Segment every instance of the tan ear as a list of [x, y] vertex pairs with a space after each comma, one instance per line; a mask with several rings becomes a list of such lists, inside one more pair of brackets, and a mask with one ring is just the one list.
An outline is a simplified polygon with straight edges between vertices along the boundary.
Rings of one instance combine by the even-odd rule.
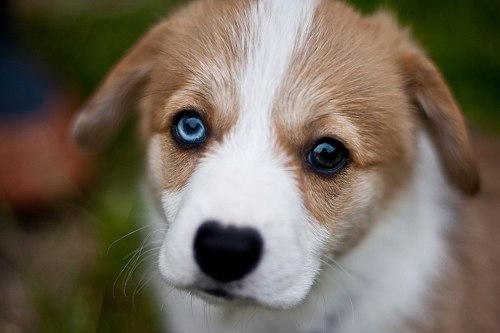
[[437, 147], [448, 180], [463, 192], [470, 195], [476, 193], [479, 189], [479, 178], [464, 119], [451, 93], [441, 75], [431, 61], [418, 50], [401, 54], [400, 58], [401, 64], [407, 79], [408, 89], [414, 102], [420, 111], [426, 127]]
[[77, 116], [75, 120], [72, 133], [77, 144], [87, 149], [98, 149], [108, 144], [115, 135], [123, 122], [135, 109], [142, 90], [147, 82], [150, 72], [154, 66], [158, 49], [157, 45], [161, 40], [164, 34], [166, 22], [162, 22], [151, 29], [120, 61], [111, 71], [90, 100]]

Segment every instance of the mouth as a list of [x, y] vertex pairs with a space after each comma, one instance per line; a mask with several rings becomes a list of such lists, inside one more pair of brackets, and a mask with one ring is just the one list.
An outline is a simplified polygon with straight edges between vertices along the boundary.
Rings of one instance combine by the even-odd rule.
[[255, 305], [259, 303], [252, 297], [244, 296], [232, 291], [228, 288], [223, 287], [219, 286], [211, 286], [209, 287], [197, 287], [191, 290], [191, 292], [201, 298], [210, 303], [218, 305], [231, 304], [231, 306], [242, 305], [240, 306], [249, 305]]
[[210, 289], [202, 289], [201, 291], [204, 293], [214, 297], [228, 301], [233, 301], [235, 298], [236, 297], [224, 289], [222, 288], [212, 288]]

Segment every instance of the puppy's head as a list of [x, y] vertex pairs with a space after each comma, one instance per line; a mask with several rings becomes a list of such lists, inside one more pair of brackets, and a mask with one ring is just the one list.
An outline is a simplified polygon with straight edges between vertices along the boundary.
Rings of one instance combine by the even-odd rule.
[[341, 255], [361, 241], [376, 219], [379, 211], [388, 208], [401, 189], [408, 186], [417, 152], [416, 134], [425, 130], [432, 138], [450, 184], [465, 193], [474, 193], [478, 182], [463, 120], [449, 91], [435, 67], [385, 12], [364, 19], [344, 4], [325, 0], [243, 1], [197, 1], [178, 11], [152, 29], [114, 68], [76, 122], [75, 135], [78, 142], [86, 147], [98, 147], [109, 141], [123, 119], [137, 106], [142, 122], [142, 131], [148, 159], [148, 180], [168, 226], [159, 258], [159, 268], [166, 281], [176, 287], [206, 295], [251, 302], [273, 308], [289, 308], [305, 298], [321, 268], [324, 256]]

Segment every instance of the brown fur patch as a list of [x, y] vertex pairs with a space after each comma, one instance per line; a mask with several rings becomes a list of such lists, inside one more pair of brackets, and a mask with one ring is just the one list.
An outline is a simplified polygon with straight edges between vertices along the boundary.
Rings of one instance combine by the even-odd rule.
[[450, 182], [467, 194], [475, 194], [479, 189], [479, 179], [468, 137], [466, 125], [458, 107], [440, 74], [433, 64], [420, 53], [408, 51], [400, 54], [400, 62], [408, 79], [408, 89], [411, 93], [413, 100], [422, 113], [422, 117], [437, 146], [445, 172]]
[[[241, 67], [241, 56], [245, 51], [240, 38], [234, 38], [243, 33], [246, 28], [239, 23], [247, 5], [245, 1], [231, 5], [226, 2], [212, 2], [204, 1], [187, 7], [171, 18], [163, 42], [157, 45], [159, 54], [155, 70], [152, 74], [143, 103], [142, 131], [144, 140], [148, 146], [155, 140], [160, 140], [154, 144], [162, 147], [154, 153], [161, 156], [150, 156], [150, 169], [161, 170], [161, 174], [155, 171], [158, 190], [178, 191], [183, 188], [203, 154], [223, 140], [225, 135], [235, 123], [238, 117], [238, 95], [236, 79]], [[177, 144], [171, 135], [172, 121], [175, 115], [182, 109], [193, 109], [199, 112], [205, 121], [209, 136], [207, 143], [200, 149], [184, 149]]]
[[[400, 30], [379, 31], [373, 24], [342, 4], [334, 2], [324, 2], [317, 11], [313, 26], [305, 49], [297, 51], [292, 62], [290, 73], [282, 85], [275, 107], [275, 117], [279, 143], [300, 166], [295, 168], [302, 189], [306, 207], [319, 222], [327, 225], [338, 233], [345, 233], [344, 237], [351, 239], [350, 243], [366, 230], [378, 209], [382, 209], [404, 184], [409, 175], [414, 157], [416, 122], [412, 106], [404, 89], [405, 82], [393, 51], [401, 39]], [[339, 140], [349, 149], [350, 159], [348, 167], [338, 175], [327, 177], [318, 175], [305, 165], [305, 155], [314, 142], [323, 137], [330, 137]], [[339, 221], [352, 221], [352, 226], [338, 225]], [[367, 194], [372, 202], [366, 207]]]

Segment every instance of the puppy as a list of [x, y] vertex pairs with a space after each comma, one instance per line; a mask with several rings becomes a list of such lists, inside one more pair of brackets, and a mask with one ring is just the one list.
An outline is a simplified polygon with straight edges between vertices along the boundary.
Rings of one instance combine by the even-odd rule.
[[496, 302], [500, 292], [487, 267], [477, 271], [474, 260], [494, 255], [468, 239], [477, 239], [461, 220], [461, 197], [478, 191], [478, 177], [463, 117], [441, 75], [407, 31], [398, 27], [391, 15], [383, 11], [364, 18], [344, 3], [325, 0], [251, 0], [219, 1], [199, 0], [186, 5], [152, 28], [115, 67], [76, 120], [74, 134], [78, 143], [90, 149], [107, 145], [128, 115], [138, 109], [147, 163], [147, 179], [157, 218], [151, 218], [158, 239], [162, 244], [157, 261], [164, 292], [160, 298], [167, 308], [166, 321], [171, 332], [492, 332], [499, 329]]

